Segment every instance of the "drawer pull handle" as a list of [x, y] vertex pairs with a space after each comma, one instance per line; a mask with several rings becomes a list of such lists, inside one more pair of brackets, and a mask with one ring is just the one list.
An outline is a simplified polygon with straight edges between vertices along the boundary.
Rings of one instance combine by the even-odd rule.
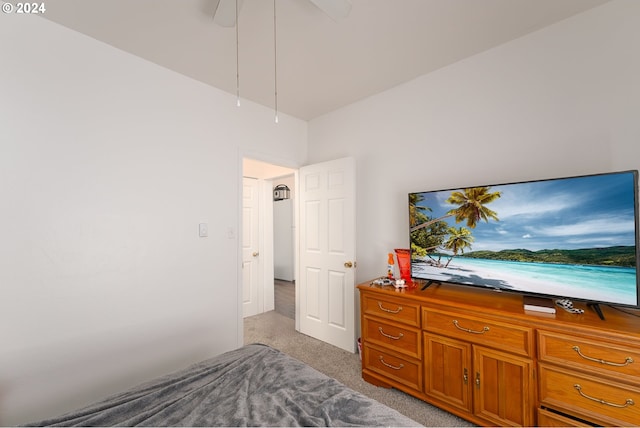
[[618, 408], [625, 408], [629, 406], [636, 404], [632, 399], [627, 399], [624, 404], [617, 404], [608, 402], [602, 399], [595, 398], [588, 395], [582, 392], [582, 388], [580, 384], [574, 384], [574, 388], [578, 391], [581, 396], [590, 400], [598, 402], [598, 403]]
[[623, 367], [628, 365], [634, 362], [633, 358], [629, 357], [626, 357], [624, 363], [617, 363], [591, 357], [582, 354], [580, 348], [577, 346], [573, 346], [572, 349], [577, 352], [579, 356], [590, 361], [597, 362], [602, 364], [614, 366], [619, 367]]
[[489, 331], [491, 329], [487, 326], [483, 327], [483, 330], [481, 331], [476, 331], [466, 328], [460, 326], [457, 320], [453, 320], [453, 322], [454, 326], [460, 330], [470, 333], [475, 334], [483, 334]]
[[395, 340], [399, 340], [400, 339], [404, 336], [403, 333], [399, 333], [399, 335], [397, 336], [395, 336], [385, 333], [382, 328], [383, 327], [379, 327], [378, 329], [380, 333], [381, 334], [385, 337]]
[[383, 307], [381, 302], [378, 302], [378, 305], [381, 310], [389, 313], [393, 313], [396, 314], [402, 311], [402, 306], [397, 306], [399, 307], [395, 310], [388, 309], [384, 307]]
[[384, 361], [383, 356], [379, 356], [379, 361], [384, 365], [390, 368], [395, 370], [399, 370], [403, 368], [404, 366], [405, 365], [401, 363], [399, 366], [395, 366], [388, 363]]

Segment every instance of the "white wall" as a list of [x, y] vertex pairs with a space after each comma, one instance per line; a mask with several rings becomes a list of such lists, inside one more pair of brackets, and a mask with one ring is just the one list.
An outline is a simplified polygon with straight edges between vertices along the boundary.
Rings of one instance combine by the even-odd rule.
[[421, 191], [640, 168], [640, 2], [633, 0], [615, 0], [605, 5], [414, 80], [386, 92], [328, 114], [309, 123], [309, 163], [347, 156], [357, 158], [358, 211], [357, 216], [358, 238], [357, 243], [358, 281], [364, 281], [384, 273], [387, 253], [395, 248], [408, 248], [408, 225], [407, 192]]
[[[291, 165], [301, 165], [306, 157], [306, 123], [282, 114], [276, 126], [272, 111], [248, 102], [236, 109], [235, 97], [160, 67], [36, 16], [0, 15], [0, 241], [0, 425], [15, 425], [58, 415], [155, 376], [242, 345], [242, 334], [238, 258], [241, 157], [248, 152], [278, 157]], [[198, 238], [198, 223], [209, 224], [209, 238]]]

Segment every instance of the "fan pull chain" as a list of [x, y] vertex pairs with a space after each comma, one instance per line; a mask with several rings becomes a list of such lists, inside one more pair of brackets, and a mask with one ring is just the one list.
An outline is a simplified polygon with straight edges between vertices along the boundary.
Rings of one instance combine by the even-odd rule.
[[236, 92], [237, 98], [236, 105], [240, 108], [240, 98], [239, 69], [239, 33], [238, 24], [239, 18], [238, 20], [239, 11], [238, 0], [235, 0], [235, 19], [236, 41]]
[[278, 106], [277, 83], [277, 38], [276, 23], [277, 25], [276, 18], [276, 0], [273, 0], [273, 5], [274, 37], [274, 90], [275, 112], [275, 123], [278, 123], [279, 119], [278, 118]]

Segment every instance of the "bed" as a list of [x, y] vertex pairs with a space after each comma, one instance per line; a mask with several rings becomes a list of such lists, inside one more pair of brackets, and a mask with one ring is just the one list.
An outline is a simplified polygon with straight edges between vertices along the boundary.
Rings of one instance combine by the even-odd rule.
[[351, 389], [300, 361], [266, 345], [251, 344], [194, 365], [181, 371], [154, 380], [77, 411], [26, 426], [419, 426], [419, 424], [396, 411]]

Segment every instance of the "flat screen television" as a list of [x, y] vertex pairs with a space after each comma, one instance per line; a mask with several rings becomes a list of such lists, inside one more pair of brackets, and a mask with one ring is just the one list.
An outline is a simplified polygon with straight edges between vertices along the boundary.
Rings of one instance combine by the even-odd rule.
[[522, 182], [410, 193], [409, 204], [411, 263], [411, 277], [429, 284], [446, 282], [552, 298], [564, 298], [592, 303], [639, 308], [640, 289], [638, 281], [638, 170]]

